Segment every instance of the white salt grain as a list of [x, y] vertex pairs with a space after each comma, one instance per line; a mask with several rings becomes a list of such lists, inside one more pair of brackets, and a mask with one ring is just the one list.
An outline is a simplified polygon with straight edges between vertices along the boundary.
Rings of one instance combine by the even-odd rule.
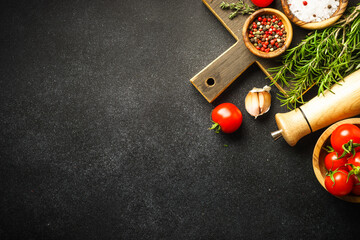
[[287, 0], [288, 3], [290, 11], [300, 20], [306, 22], [317, 22], [325, 20], [331, 17], [332, 15], [337, 9], [339, 5], [339, 0], [305, 0], [307, 1], [301, 0]]

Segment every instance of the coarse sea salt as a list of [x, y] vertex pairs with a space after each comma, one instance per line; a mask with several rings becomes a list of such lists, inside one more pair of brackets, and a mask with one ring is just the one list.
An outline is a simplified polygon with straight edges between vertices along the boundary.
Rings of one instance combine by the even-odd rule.
[[301, 0], [288, 0], [289, 10], [300, 20], [306, 22], [317, 22], [325, 20], [331, 17], [337, 9], [339, 5], [339, 0], [305, 0], [307, 1]]

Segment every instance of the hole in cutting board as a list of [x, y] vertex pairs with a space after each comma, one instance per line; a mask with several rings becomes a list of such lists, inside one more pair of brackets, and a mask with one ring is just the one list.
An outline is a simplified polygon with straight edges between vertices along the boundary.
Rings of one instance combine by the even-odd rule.
[[206, 84], [210, 87], [214, 86], [215, 84], [215, 79], [211, 78], [209, 78], [206, 80]]

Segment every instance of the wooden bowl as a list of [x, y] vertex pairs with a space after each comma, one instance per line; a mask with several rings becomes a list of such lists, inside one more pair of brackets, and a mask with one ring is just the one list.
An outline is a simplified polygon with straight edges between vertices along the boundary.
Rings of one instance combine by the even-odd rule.
[[[336, 123], [332, 125], [324, 131], [318, 140], [315, 146], [313, 154], [313, 167], [316, 177], [321, 185], [326, 189], [324, 184], [326, 171], [324, 160], [327, 153], [326, 151], [321, 148], [323, 147], [330, 146], [330, 137], [333, 131], [339, 126], [346, 123], [353, 124], [359, 127], [360, 127], [360, 118], [348, 118], [350, 119], [343, 120]], [[352, 195], [351, 194], [344, 196], [340, 197], [336, 196], [339, 198], [346, 201], [356, 203], [360, 203], [360, 196]]]
[[[259, 10], [258, 10], [248, 17], [243, 26], [242, 34], [245, 45], [253, 54], [259, 57], [266, 58], [273, 58], [278, 56], [285, 52], [286, 49], [288, 49], [291, 43], [293, 36], [293, 31], [291, 23], [287, 17], [281, 12], [275, 9], [269, 8], [263, 8]], [[259, 50], [251, 43], [249, 38], [248, 35], [248, 29], [250, 25], [257, 17], [261, 16], [262, 15], [275, 15], [280, 19], [281, 19], [285, 29], [287, 33], [287, 37], [285, 42], [283, 46], [274, 51], [266, 53]]]
[[301, 27], [310, 30], [322, 29], [330, 26], [334, 24], [342, 15], [346, 9], [346, 8], [348, 4], [348, 0], [339, 0], [339, 4], [338, 8], [331, 17], [325, 20], [318, 22], [305, 22], [300, 20], [291, 12], [289, 8], [288, 1], [286, 0], [281, 0], [282, 7], [286, 15], [292, 22]]

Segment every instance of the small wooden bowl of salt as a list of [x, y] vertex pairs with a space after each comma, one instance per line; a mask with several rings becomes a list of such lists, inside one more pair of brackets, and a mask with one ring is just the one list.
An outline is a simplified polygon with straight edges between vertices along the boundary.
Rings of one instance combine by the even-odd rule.
[[311, 30], [322, 29], [330, 26], [334, 24], [342, 15], [346, 9], [348, 4], [348, 0], [309, 0], [305, 1], [295, 0], [281, 0], [282, 5], [284, 12], [289, 19], [294, 23], [299, 26], [303, 28]]

